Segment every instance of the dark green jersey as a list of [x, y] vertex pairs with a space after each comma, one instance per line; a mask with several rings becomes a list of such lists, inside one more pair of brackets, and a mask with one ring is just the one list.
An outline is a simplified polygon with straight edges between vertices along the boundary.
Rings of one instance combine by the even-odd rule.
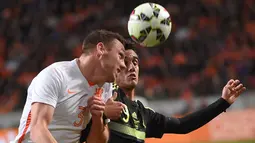
[[123, 112], [121, 116], [118, 120], [112, 120], [108, 125], [109, 128], [111, 132], [110, 139], [110, 143], [118, 142], [119, 141], [123, 141], [123, 138], [127, 139], [127, 141], [132, 142], [143, 142], [146, 136], [146, 126], [147, 122], [145, 113], [144, 112], [144, 108], [140, 101], [132, 101], [126, 97], [126, 95], [122, 92], [121, 88], [114, 91], [119, 93], [118, 94], [116, 101], [119, 101], [126, 105]]
[[[161, 138], [164, 133], [168, 133], [185, 134], [190, 132], [202, 126], [227, 109], [231, 105], [227, 101], [222, 98], [218, 99], [218, 100], [207, 107], [181, 118], [167, 117], [152, 110], [143, 106], [143, 104], [139, 101], [132, 101], [128, 99], [122, 90], [115, 85], [114, 88], [115, 88], [113, 92], [117, 92], [118, 95], [116, 101], [120, 101], [126, 105], [126, 107], [121, 116], [118, 120], [113, 120], [109, 123], [110, 135], [109, 143], [143, 143], [146, 138], [154, 137], [155, 138]], [[81, 135], [80, 142], [86, 141], [92, 122], [92, 120], [82, 132]]]
[[[113, 92], [117, 92], [118, 96], [115, 100], [121, 102], [126, 105], [126, 107], [122, 113], [120, 118], [117, 120], [112, 120], [108, 124], [108, 126], [110, 130], [110, 138], [108, 143], [143, 143], [146, 137], [154, 137], [161, 138], [163, 134], [163, 130], [162, 129], [164, 126], [166, 117], [160, 114], [155, 112], [151, 109], [144, 107], [142, 103], [139, 101], [133, 101], [127, 98], [124, 92], [115, 85], [114, 84], [114, 88]], [[81, 141], [85, 140], [87, 135], [89, 130], [90, 130], [91, 122], [90, 122], [86, 129], [87, 130], [84, 130], [82, 134]]]

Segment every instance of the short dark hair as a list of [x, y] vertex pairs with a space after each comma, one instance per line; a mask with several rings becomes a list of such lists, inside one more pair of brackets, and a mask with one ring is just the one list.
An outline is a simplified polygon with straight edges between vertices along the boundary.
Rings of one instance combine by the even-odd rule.
[[138, 44], [131, 39], [130, 38], [126, 38], [125, 42], [126, 40], [125, 45], [125, 49], [128, 50], [132, 50], [137, 53]]
[[105, 30], [99, 29], [101, 30], [95, 30], [88, 34], [84, 40], [82, 46], [82, 51], [85, 52], [90, 49], [94, 47], [94, 46], [100, 42], [105, 43], [103, 44], [108, 44], [112, 42], [112, 41], [116, 39], [120, 41], [124, 46], [126, 42], [125, 40], [120, 34], [113, 32]]

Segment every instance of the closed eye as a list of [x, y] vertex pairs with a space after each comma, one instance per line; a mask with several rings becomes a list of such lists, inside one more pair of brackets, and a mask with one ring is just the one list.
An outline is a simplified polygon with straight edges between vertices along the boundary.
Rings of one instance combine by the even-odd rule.
[[120, 59], [124, 59], [125, 57], [123, 53], [119, 53]]

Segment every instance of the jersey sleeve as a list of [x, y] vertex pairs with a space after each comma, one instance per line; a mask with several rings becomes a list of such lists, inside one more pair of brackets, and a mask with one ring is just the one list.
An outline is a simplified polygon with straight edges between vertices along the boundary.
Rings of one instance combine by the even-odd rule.
[[38, 102], [40, 103], [44, 103], [53, 106], [54, 108], [56, 107], [59, 94], [61, 91], [61, 77], [59, 72], [54, 68], [49, 68], [49, 67], [40, 72], [32, 82], [28, 90], [28, 94], [31, 94], [32, 99], [32, 103]]
[[139, 103], [141, 106], [144, 113], [145, 118], [147, 123], [146, 124], [146, 138], [161, 138], [163, 136], [167, 118], [163, 115], [156, 112], [150, 108], [148, 107], [144, 107], [142, 103], [139, 100]]

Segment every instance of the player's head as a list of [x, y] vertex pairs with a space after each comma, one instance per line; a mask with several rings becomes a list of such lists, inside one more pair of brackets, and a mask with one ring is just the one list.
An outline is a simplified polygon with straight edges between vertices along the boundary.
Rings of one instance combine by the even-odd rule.
[[97, 30], [92, 32], [84, 39], [82, 47], [83, 55], [92, 55], [96, 61], [95, 64], [98, 64], [99, 68], [101, 68], [102, 72], [106, 77], [108, 82], [112, 82], [116, 79], [117, 73], [121, 71], [122, 68], [125, 68], [124, 58], [125, 56], [125, 50], [124, 48], [125, 40], [122, 36], [117, 33], [105, 30]]
[[126, 68], [122, 70], [121, 71], [118, 75], [116, 81], [117, 84], [120, 88], [128, 90], [133, 90], [136, 86], [138, 82], [139, 74], [139, 59], [137, 53], [132, 49], [127, 49], [125, 52], [125, 60]]

